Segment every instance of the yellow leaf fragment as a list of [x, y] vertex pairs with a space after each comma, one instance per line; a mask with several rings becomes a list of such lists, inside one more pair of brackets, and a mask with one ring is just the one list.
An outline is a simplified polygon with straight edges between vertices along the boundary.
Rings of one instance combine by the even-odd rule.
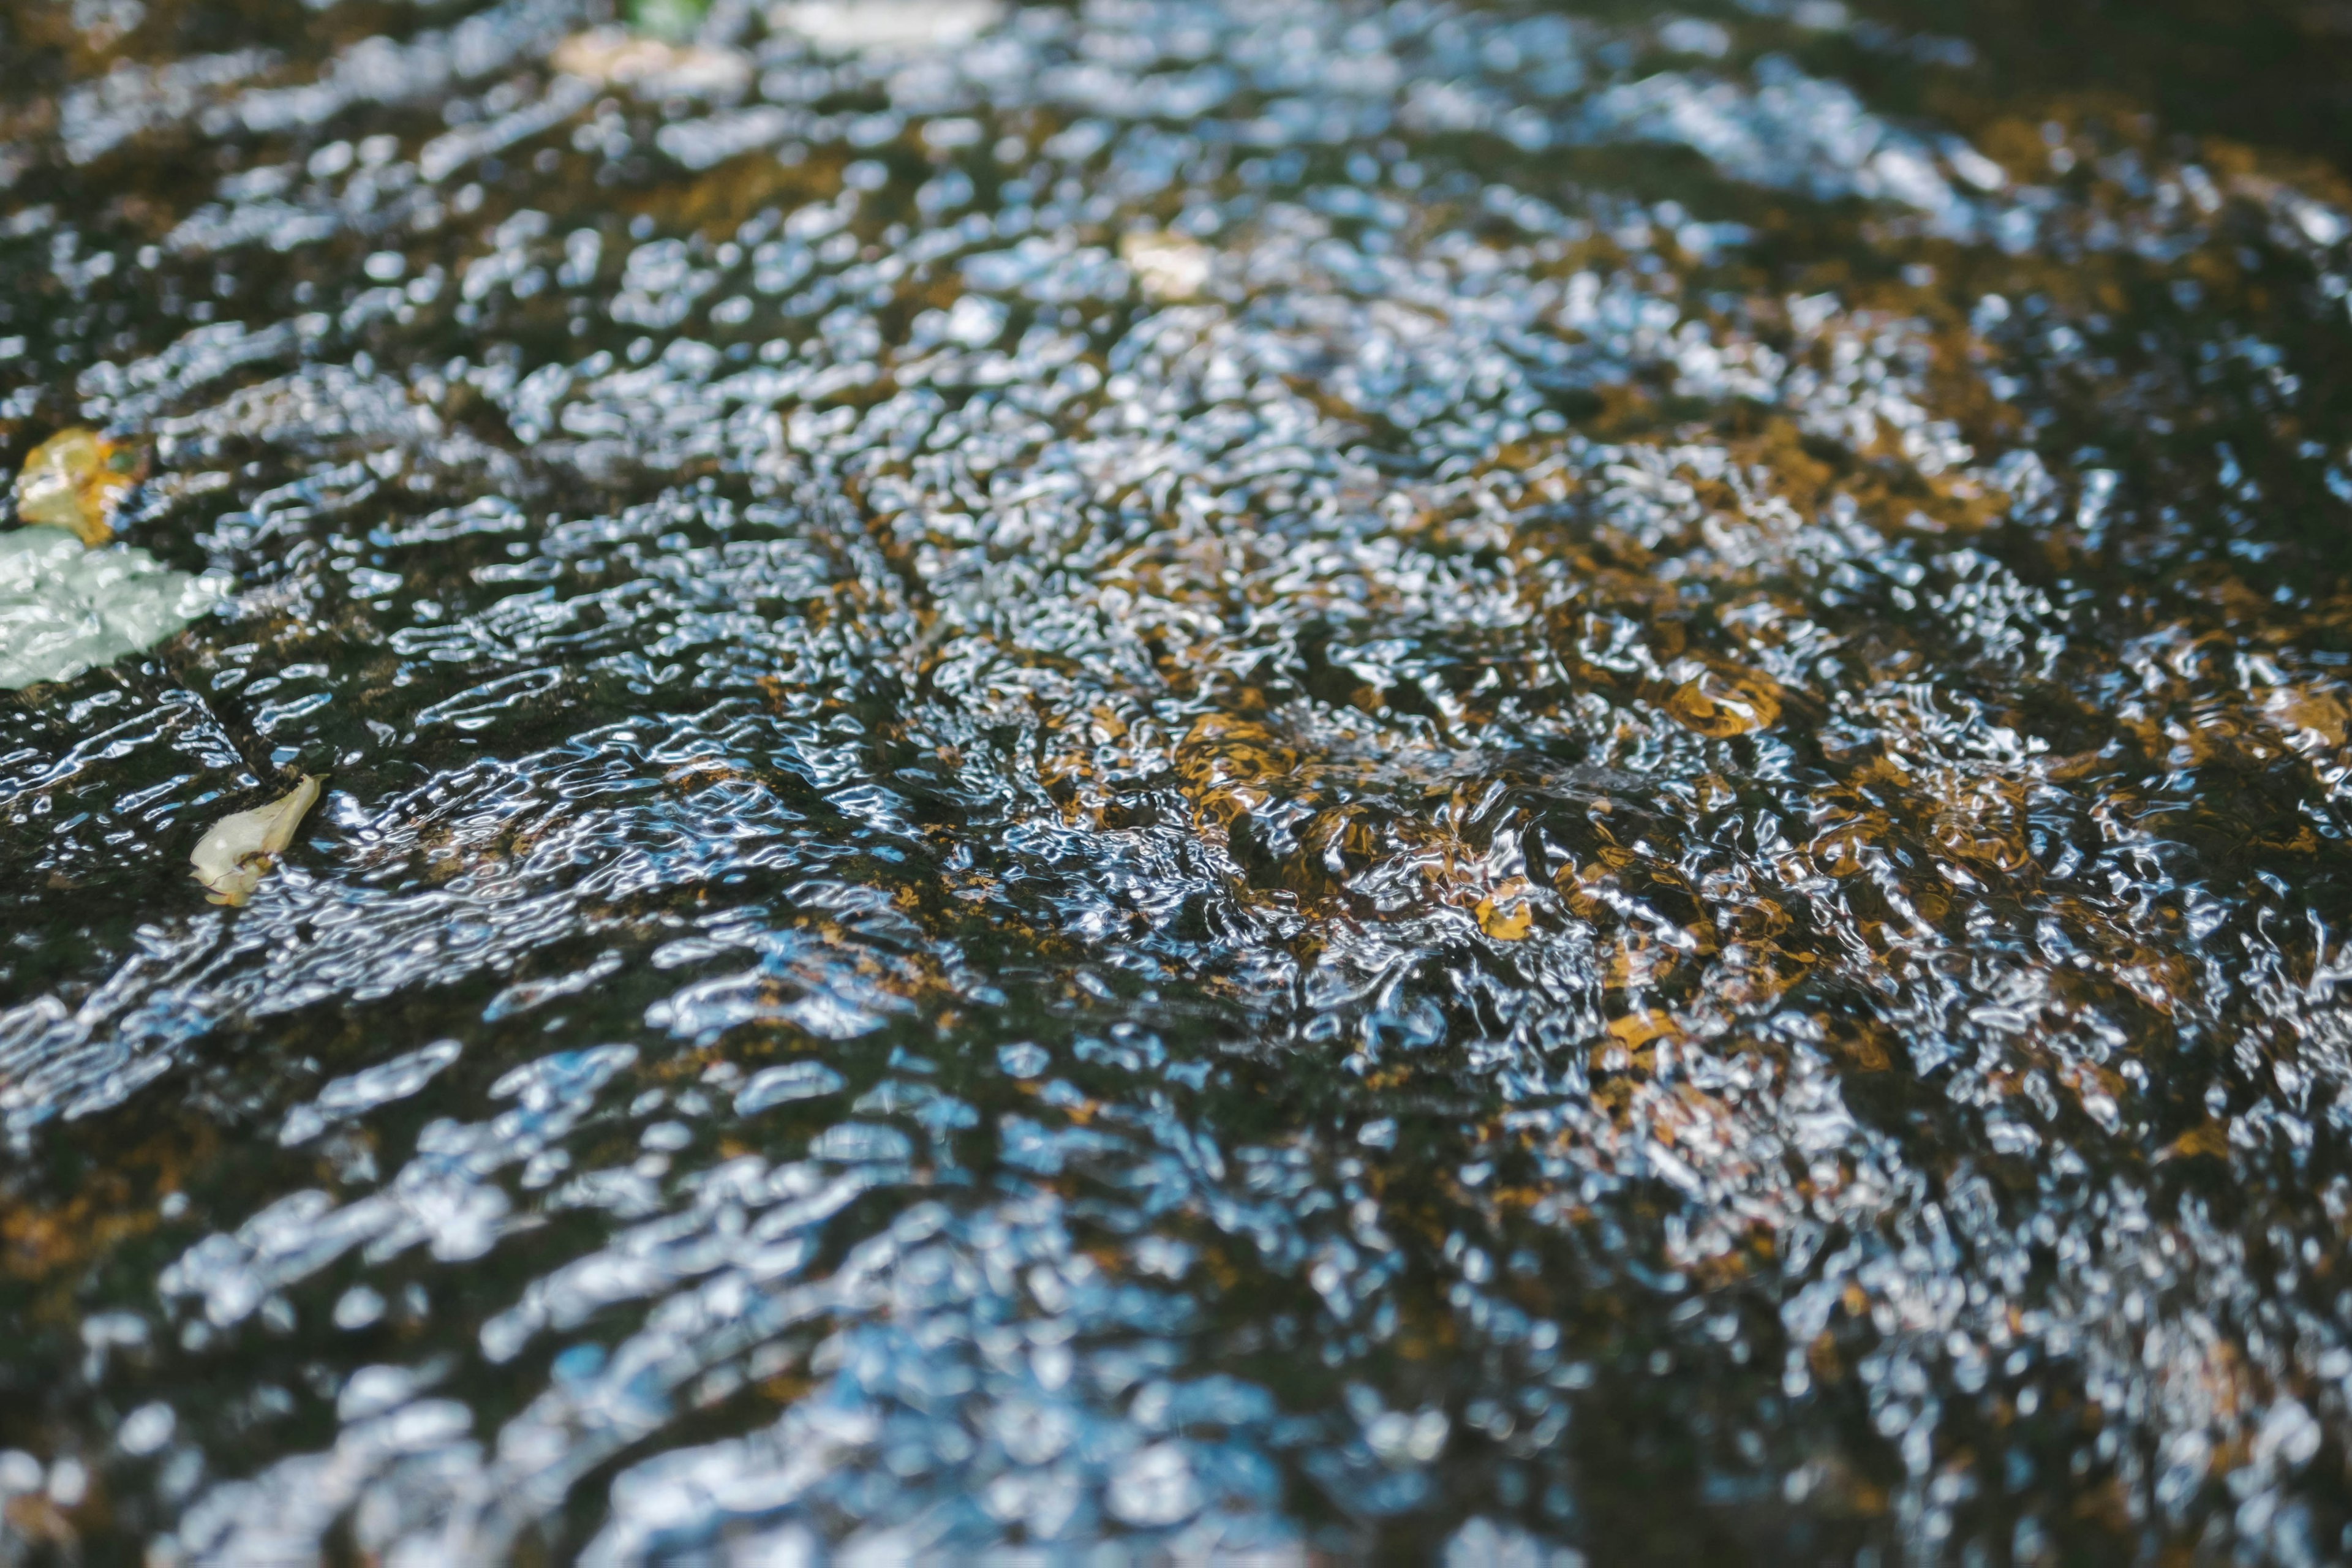
[[1779, 720], [1781, 700], [1776, 684], [1761, 674], [1747, 673], [1732, 676], [1710, 668], [1682, 683], [1664, 702], [1667, 712], [1677, 721], [1698, 733], [1715, 738], [1727, 738], [1769, 727]]
[[1534, 910], [1528, 896], [1532, 890], [1531, 884], [1521, 879], [1513, 879], [1476, 903], [1474, 913], [1484, 934], [1496, 941], [1515, 942], [1525, 939], [1532, 929]]
[[740, 92], [750, 83], [751, 61], [739, 52], [689, 44], [675, 44], [630, 33], [619, 27], [602, 26], [570, 36], [558, 44], [550, 59], [556, 70], [601, 85], [625, 84], [650, 93], [722, 97]]
[[74, 427], [60, 432], [33, 449], [16, 478], [15, 491], [17, 516], [24, 524], [64, 529], [92, 548], [113, 538], [112, 520], [122, 497], [137, 481], [141, 456], [135, 447], [111, 441], [90, 429]]
[[2263, 696], [2262, 707], [2267, 715], [2292, 736], [2310, 735], [2327, 746], [2342, 745], [2352, 726], [2352, 712], [2338, 693], [2318, 685], [2285, 685], [2269, 689]]
[[1608, 1034], [1620, 1045], [1629, 1050], [1637, 1049], [1663, 1037], [1679, 1033], [1670, 1014], [1656, 1010], [1643, 1010], [1622, 1016], [1610, 1022], [1605, 1027]]
[[194, 877], [208, 889], [209, 902], [241, 908], [291, 841], [299, 825], [320, 794], [322, 775], [306, 774], [293, 790], [265, 805], [225, 817], [208, 831], [193, 854]]
[[2226, 1161], [2231, 1155], [2226, 1126], [2217, 1121], [2210, 1121], [2180, 1135], [2158, 1155], [2159, 1163], [2171, 1160], [2207, 1157]]

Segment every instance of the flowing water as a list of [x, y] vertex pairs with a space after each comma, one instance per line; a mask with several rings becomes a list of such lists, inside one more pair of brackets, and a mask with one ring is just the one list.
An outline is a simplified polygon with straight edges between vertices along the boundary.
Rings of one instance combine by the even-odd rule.
[[[6, 0], [0, 4], [0, 466], [79, 424], [145, 454], [121, 540], [222, 592], [173, 638], [0, 706], [0, 1563], [1675, 1562], [2329, 1562], [2352, 1554], [2352, 9], [2317, 3], [1480, 5], [1472, 0], [895, 0], [711, 8], [697, 42], [631, 43], [583, 0]], [[211, 823], [282, 795], [328, 775], [290, 850], [241, 909], [209, 904], [188, 857]]]

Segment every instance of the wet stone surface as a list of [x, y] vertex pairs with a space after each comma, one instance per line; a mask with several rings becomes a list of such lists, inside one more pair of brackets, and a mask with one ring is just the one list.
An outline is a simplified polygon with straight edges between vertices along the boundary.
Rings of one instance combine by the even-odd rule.
[[[2243, 6], [2229, 77], [2202, 11], [1822, 4], [1565, 9], [1369, 2], [715, 6], [696, 36], [633, 41], [572, 1], [13, 0], [0, 33], [0, 464], [78, 425], [144, 455], [107, 542], [220, 586], [219, 603], [158, 647], [0, 702], [0, 1563], [752, 1563], [1264, 1555], [1268, 1562], [2326, 1562], [2349, 1552], [2352, 779], [2352, 194], [2340, 171], [2352, 38], [2326, 7]], [[325, 790], [239, 909], [209, 906], [188, 859], [211, 826], [313, 774]]]

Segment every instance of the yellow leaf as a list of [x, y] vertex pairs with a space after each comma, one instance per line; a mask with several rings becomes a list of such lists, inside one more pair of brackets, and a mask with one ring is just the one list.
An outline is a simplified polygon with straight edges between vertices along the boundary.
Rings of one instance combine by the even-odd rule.
[[135, 485], [141, 459], [135, 448], [112, 442], [90, 430], [76, 427], [62, 431], [35, 447], [18, 474], [15, 489], [17, 517], [26, 524], [64, 529], [91, 548], [107, 542], [113, 538], [112, 519], [123, 494]]
[[1777, 685], [1767, 677], [1750, 671], [1733, 676], [1709, 668], [1682, 684], [1665, 700], [1664, 708], [1671, 717], [1698, 733], [1715, 738], [1726, 738], [1769, 727], [1779, 720], [1781, 703]]
[[1532, 887], [1523, 879], [1512, 879], [1475, 905], [1474, 913], [1483, 932], [1492, 939], [1504, 942], [1523, 941], [1533, 926], [1533, 910], [1526, 896]]

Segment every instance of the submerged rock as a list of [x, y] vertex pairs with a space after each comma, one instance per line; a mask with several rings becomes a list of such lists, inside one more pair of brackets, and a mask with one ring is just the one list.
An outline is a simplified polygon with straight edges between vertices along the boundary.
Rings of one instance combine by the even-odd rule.
[[[1751, 0], [1741, 5], [1165, 0], [964, 6], [892, 0], [161, 6], [130, 61], [42, 63], [1, 117], [0, 416], [141, 434], [157, 458], [116, 526], [174, 564], [234, 574], [237, 599], [168, 648], [186, 689], [116, 668], [0, 703], [0, 1265], [11, 1341], [0, 1429], [0, 1560], [380, 1561], [1427, 1558], [1463, 1563], [2351, 1559], [2352, 1279], [2352, 689], [2343, 526], [2352, 500], [2352, 194], [2327, 170], [2352, 113], [2306, 116], [2292, 159], [2233, 140], [2221, 67], [2164, 86], [2162, 34], [2212, 51], [2205, 6], [2134, 7], [2128, 75], [2071, 76], [2045, 21], [2090, 58], [2123, 8]], [[2298, 60], [2252, 34], [2321, 0], [2243, 6], [2263, 121], [2289, 127]], [[131, 0], [10, 6], [47, 29]], [[289, 791], [334, 760], [319, 836]]]
[[64, 429], [33, 449], [15, 482], [18, 519], [28, 524], [65, 530], [92, 548], [113, 538], [112, 519], [123, 494], [136, 484], [142, 458], [136, 447], [114, 442], [87, 428]]
[[194, 876], [208, 889], [209, 902], [241, 908], [290, 842], [301, 820], [318, 797], [323, 775], [306, 774], [293, 790], [265, 805], [223, 818], [209, 830], [193, 853]]
[[147, 552], [131, 546], [92, 551], [55, 527], [34, 527], [0, 535], [0, 689], [20, 689], [40, 682], [68, 679], [131, 653], [147, 650], [187, 626], [219, 599], [220, 584], [167, 568]]

